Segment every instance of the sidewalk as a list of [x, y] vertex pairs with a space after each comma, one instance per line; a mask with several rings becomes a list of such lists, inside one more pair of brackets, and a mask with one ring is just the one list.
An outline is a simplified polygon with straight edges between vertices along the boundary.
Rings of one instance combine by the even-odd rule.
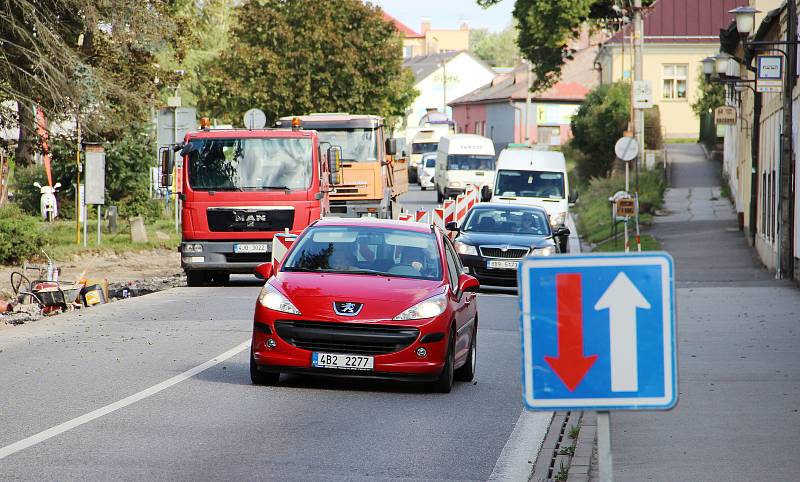
[[667, 216], [657, 217], [651, 232], [676, 260], [679, 388], [680, 396], [677, 407], [670, 412], [613, 412], [611, 417], [615, 481], [707, 481], [800, 480], [800, 306], [800, 292], [787, 282], [776, 281], [771, 273], [763, 269], [738, 228], [735, 215], [727, 200], [719, 199], [718, 164], [707, 161], [699, 145], [669, 145], [670, 158], [673, 162], [672, 185], [666, 196]]

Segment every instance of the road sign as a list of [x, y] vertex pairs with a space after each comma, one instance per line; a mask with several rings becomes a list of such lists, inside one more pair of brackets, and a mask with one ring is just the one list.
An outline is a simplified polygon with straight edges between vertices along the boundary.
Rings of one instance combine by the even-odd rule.
[[757, 57], [757, 66], [756, 89], [758, 93], [775, 92], [781, 92], [783, 85], [782, 79], [783, 75], [783, 57], [780, 55], [762, 55]]
[[715, 109], [715, 124], [720, 125], [735, 125], [737, 121], [737, 113], [736, 108], [730, 106], [720, 106]]
[[652, 82], [649, 80], [635, 80], [633, 84], [633, 103], [635, 109], [649, 109], [654, 106], [653, 97]]
[[518, 271], [522, 308], [521, 319], [523, 354], [523, 396], [526, 407], [531, 410], [671, 409], [677, 401], [677, 388], [674, 305], [674, 274], [672, 258], [666, 253], [589, 255], [545, 257], [530, 257], [524, 260]]
[[[160, 146], [169, 145], [182, 142], [187, 132], [197, 129], [196, 109], [192, 107], [178, 107], [174, 108], [161, 109], [158, 114], [157, 133], [157, 144]], [[177, 128], [174, 126], [177, 119]]]
[[615, 201], [614, 205], [615, 207], [617, 217], [629, 217], [635, 215], [635, 203], [634, 199], [630, 198], [623, 198]]
[[248, 129], [261, 129], [265, 126], [266, 122], [266, 118], [265, 114], [262, 110], [255, 108], [251, 108], [245, 113], [243, 118], [245, 127]]
[[616, 156], [620, 159], [627, 162], [631, 161], [637, 157], [639, 152], [639, 145], [635, 138], [624, 136], [617, 141], [614, 148]]

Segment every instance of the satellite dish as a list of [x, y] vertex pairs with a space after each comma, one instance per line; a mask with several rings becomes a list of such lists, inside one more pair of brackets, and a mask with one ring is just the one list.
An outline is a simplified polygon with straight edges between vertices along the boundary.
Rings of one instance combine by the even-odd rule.
[[635, 138], [626, 136], [620, 138], [616, 143], [614, 148], [616, 156], [620, 159], [626, 162], [630, 162], [638, 156], [639, 152], [639, 145]]
[[256, 108], [252, 108], [244, 114], [244, 124], [247, 129], [262, 129], [266, 124], [266, 118], [265, 113], [261, 110]]

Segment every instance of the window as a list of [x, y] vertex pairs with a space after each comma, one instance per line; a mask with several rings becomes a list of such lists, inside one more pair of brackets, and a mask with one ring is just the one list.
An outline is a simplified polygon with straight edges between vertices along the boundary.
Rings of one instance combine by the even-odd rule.
[[413, 46], [404, 46], [403, 49], [403, 58], [409, 58], [413, 57]]
[[448, 239], [444, 242], [446, 254], [447, 267], [449, 275], [449, 282], [453, 293], [456, 293], [458, 288], [458, 283], [460, 275], [463, 269], [460, 264], [459, 256], [455, 254], [455, 252]]
[[687, 93], [687, 84], [688, 64], [663, 64], [663, 72], [662, 97], [665, 99], [686, 99]]
[[560, 172], [515, 170], [500, 170], [497, 174], [495, 188], [495, 194], [500, 196], [533, 197], [553, 199], [565, 199], [565, 193], [564, 174]]
[[541, 145], [553, 145], [553, 146], [561, 144], [560, 137], [560, 127], [542, 126], [537, 127], [537, 143]]

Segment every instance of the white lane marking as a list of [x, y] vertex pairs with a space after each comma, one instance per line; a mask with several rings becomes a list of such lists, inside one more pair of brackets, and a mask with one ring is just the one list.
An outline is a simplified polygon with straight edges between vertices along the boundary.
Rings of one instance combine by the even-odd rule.
[[204, 363], [160, 383], [115, 402], [43, 431], [7, 446], [0, 448], [0, 460], [15, 453], [40, 443], [96, 419], [149, 397], [190, 378], [242, 352], [250, 346], [251, 340], [247, 339], [246, 341]]
[[523, 409], [508, 440], [503, 449], [488, 480], [493, 481], [528, 481], [533, 471], [534, 465], [552, 419], [554, 412], [531, 412]]

